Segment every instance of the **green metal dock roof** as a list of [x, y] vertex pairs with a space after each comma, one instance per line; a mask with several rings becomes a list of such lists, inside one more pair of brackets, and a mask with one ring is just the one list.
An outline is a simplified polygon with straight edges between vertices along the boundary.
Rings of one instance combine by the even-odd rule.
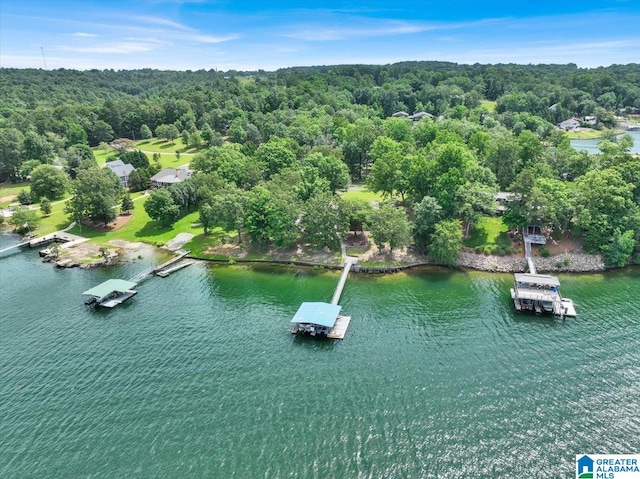
[[88, 295], [97, 297], [102, 298], [114, 292], [123, 292], [133, 288], [138, 284], [133, 282], [119, 279], [110, 279], [97, 286], [86, 291], [81, 294]]
[[341, 310], [341, 306], [322, 302], [304, 302], [300, 307], [291, 322], [292, 323], [306, 323], [315, 324], [330, 328], [334, 326]]

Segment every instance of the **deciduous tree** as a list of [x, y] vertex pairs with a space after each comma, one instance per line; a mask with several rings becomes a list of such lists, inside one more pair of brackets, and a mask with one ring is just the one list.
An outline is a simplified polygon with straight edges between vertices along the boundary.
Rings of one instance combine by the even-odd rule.
[[437, 262], [452, 267], [456, 265], [457, 257], [459, 252], [462, 247], [462, 238], [463, 238], [461, 226], [459, 221], [454, 219], [439, 221], [436, 225], [432, 234], [429, 249], [429, 254], [432, 259]]
[[391, 253], [393, 253], [393, 249], [400, 248], [409, 245], [411, 238], [411, 226], [406, 211], [401, 208], [397, 208], [390, 204], [385, 204], [376, 209], [372, 210], [366, 223], [366, 226], [374, 241], [381, 249], [388, 245]]
[[31, 172], [31, 188], [32, 196], [36, 198], [46, 197], [50, 199], [56, 199], [62, 197], [66, 191], [68, 187], [69, 178], [65, 172], [58, 169], [51, 165], [44, 164], [37, 167]]

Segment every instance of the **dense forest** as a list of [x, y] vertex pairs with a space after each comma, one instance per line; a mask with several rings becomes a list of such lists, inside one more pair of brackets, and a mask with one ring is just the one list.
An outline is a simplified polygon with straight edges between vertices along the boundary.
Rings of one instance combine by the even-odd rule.
[[[384, 66], [348, 65], [281, 69], [275, 72], [38, 70], [0, 69], [0, 181], [31, 180], [32, 199], [58, 199], [66, 190], [76, 193], [67, 210], [72, 218], [109, 221], [123, 196], [122, 188], [107, 172], [98, 172], [92, 148], [120, 139], [179, 138], [195, 154], [190, 165], [197, 172], [189, 181], [153, 193], [144, 205], [150, 217], [169, 225], [187, 211], [198, 208], [205, 231], [216, 225], [250, 238], [252, 242], [286, 248], [301, 242], [317, 248], [336, 248], [349, 230], [368, 229], [376, 243], [392, 249], [412, 244], [440, 263], [453, 264], [464, 238], [482, 215], [495, 214], [495, 192], [512, 192], [503, 221], [512, 228], [533, 224], [543, 226], [552, 236], [575, 235], [583, 239], [586, 251], [602, 253], [614, 266], [640, 261], [640, 158], [630, 153], [631, 138], [613, 134], [617, 116], [640, 112], [640, 64], [584, 69], [571, 65], [460, 65], [442, 62], [407, 62]], [[573, 150], [566, 134], [554, 125], [572, 118], [594, 117], [592, 127], [604, 131], [599, 156]], [[157, 166], [126, 146], [120, 153], [126, 163], [139, 165], [131, 190], [146, 189]], [[343, 200], [338, 193], [352, 182], [362, 182], [389, 200], [375, 208], [365, 202]]]

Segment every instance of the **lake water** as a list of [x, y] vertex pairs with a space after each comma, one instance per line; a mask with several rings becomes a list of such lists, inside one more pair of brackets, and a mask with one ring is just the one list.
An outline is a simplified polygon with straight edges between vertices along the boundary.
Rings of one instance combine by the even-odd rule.
[[[329, 301], [340, 274], [316, 273], [308, 270], [195, 265], [164, 278], [152, 278], [138, 286], [139, 295], [112, 311], [85, 308], [81, 292], [111, 277], [130, 279], [154, 258], [141, 259], [108, 269], [66, 270], [43, 264], [34, 250], [2, 255], [0, 259], [0, 478], [56, 477], [145, 478], [206, 477], [216, 478], [497, 477], [574, 477], [576, 453], [638, 453], [640, 427], [640, 268], [604, 274], [561, 276], [563, 294], [573, 299], [580, 316], [567, 321], [514, 313], [508, 292], [513, 276], [433, 269], [382, 277], [350, 275], [340, 304], [353, 319], [343, 342], [290, 336], [288, 324], [302, 301]], [[0, 235], [0, 248], [17, 240]]]
[[[571, 146], [578, 151], [582, 150], [586, 150], [591, 154], [600, 154], [598, 146], [601, 140], [599, 139], [576, 139], [574, 140], [570, 140]], [[633, 131], [627, 131], [626, 133], [630, 134], [634, 141], [634, 145], [629, 152], [634, 153], [640, 153], [640, 131], [637, 130]]]

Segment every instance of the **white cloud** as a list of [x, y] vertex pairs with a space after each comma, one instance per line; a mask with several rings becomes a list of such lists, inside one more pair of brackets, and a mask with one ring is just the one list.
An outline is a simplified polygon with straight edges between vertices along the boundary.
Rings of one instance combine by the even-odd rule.
[[126, 54], [152, 51], [158, 48], [158, 44], [135, 42], [117, 42], [115, 43], [91, 46], [74, 46], [64, 45], [58, 46], [58, 50], [80, 53], [107, 54]]
[[440, 23], [414, 22], [384, 19], [380, 20], [360, 17], [352, 17], [348, 24], [333, 26], [345, 22], [336, 18], [334, 22], [299, 24], [291, 30], [280, 35], [286, 37], [306, 41], [331, 41], [358, 38], [415, 34], [430, 31], [452, 30], [500, 23], [504, 19], [486, 19], [474, 22]]
[[135, 16], [131, 18], [140, 22], [145, 23], [163, 26], [185, 31], [193, 31], [193, 29], [187, 26], [174, 21], [159, 17], [147, 16]]
[[240, 35], [234, 34], [223, 36], [215, 36], [199, 34], [182, 37], [185, 39], [195, 42], [209, 44], [214, 44], [221, 43], [233, 40], [240, 38]]
[[77, 32], [72, 34], [72, 36], [76, 37], [85, 38], [97, 37], [99, 35], [92, 33], [80, 32]]

